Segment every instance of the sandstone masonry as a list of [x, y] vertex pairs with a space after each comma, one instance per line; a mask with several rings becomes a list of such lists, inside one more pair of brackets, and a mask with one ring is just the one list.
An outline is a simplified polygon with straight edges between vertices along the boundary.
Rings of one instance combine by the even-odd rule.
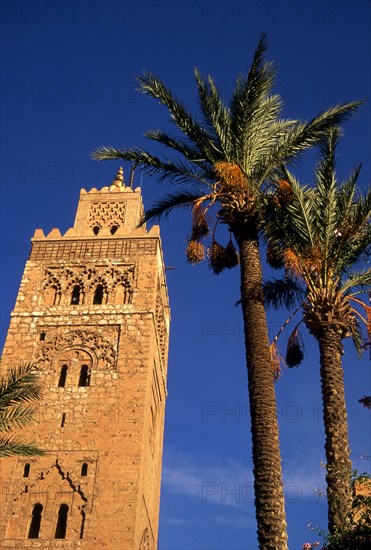
[[37, 406], [37, 423], [21, 431], [22, 438], [34, 441], [48, 453], [40, 458], [1, 459], [1, 548], [151, 550], [157, 548], [159, 507], [170, 314], [159, 230], [156, 225], [148, 233], [144, 226], [137, 228], [143, 212], [140, 190], [125, 186], [121, 168], [112, 186], [81, 192], [75, 223], [63, 236], [54, 228], [46, 237], [39, 228], [32, 239], [32, 251], [26, 264], [3, 352], [2, 373], [16, 364], [32, 362], [37, 365], [44, 388], [43, 399]]

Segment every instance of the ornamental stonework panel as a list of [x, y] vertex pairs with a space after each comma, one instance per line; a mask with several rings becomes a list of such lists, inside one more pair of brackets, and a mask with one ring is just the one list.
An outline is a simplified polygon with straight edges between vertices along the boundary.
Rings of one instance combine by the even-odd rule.
[[120, 333], [120, 328], [117, 324], [113, 326], [105, 326], [104, 329], [92, 330], [91, 327], [74, 327], [76, 328], [62, 326], [56, 327], [42, 327], [43, 340], [39, 341], [39, 349], [36, 357], [35, 362], [42, 371], [54, 370], [60, 374], [64, 364], [71, 370], [75, 370], [80, 373], [82, 368], [85, 364], [88, 370], [87, 375], [94, 369], [109, 371], [117, 369], [117, 357]]
[[49, 306], [95, 304], [131, 304], [136, 283], [136, 269], [134, 264], [118, 266], [97, 265], [53, 266], [45, 268], [43, 284], [42, 283], [43, 292], [40, 297], [41, 301], [40, 305]]
[[88, 223], [97, 235], [102, 227], [107, 227], [111, 229], [115, 228], [115, 233], [118, 228], [124, 224], [126, 203], [118, 202], [99, 202], [91, 204]]

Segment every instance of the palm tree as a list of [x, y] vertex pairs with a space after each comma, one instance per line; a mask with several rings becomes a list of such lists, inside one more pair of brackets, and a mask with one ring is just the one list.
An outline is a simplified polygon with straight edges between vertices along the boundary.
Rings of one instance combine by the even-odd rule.
[[0, 457], [7, 457], [17, 455], [34, 456], [39, 455], [43, 455], [44, 451], [41, 450], [32, 443], [26, 442], [17, 436], [8, 435], [10, 431], [29, 425], [34, 419], [34, 411], [29, 402], [40, 399], [41, 395], [41, 387], [37, 382], [37, 375], [36, 368], [31, 363], [11, 370], [8, 376], [2, 378], [0, 382]]
[[[189, 260], [196, 262], [203, 258], [202, 240], [208, 231], [204, 220], [214, 212], [218, 221], [227, 225], [238, 246], [241, 271], [241, 300], [244, 323], [249, 399], [250, 403], [256, 510], [260, 549], [287, 549], [287, 540], [273, 371], [271, 365], [265, 308], [263, 298], [261, 260], [259, 250], [259, 235], [261, 222], [260, 207], [264, 184], [275, 175], [280, 164], [295, 160], [307, 148], [315, 144], [329, 125], [340, 123], [358, 108], [360, 101], [333, 107], [306, 123], [280, 119], [282, 105], [281, 98], [272, 92], [276, 72], [271, 62], [264, 61], [266, 41], [264, 33], [260, 40], [247, 76], [238, 78], [229, 105], [225, 104], [211, 76], [205, 79], [196, 68], [195, 74], [200, 102], [201, 116], [196, 119], [173, 95], [161, 80], [149, 72], [138, 78], [140, 91], [157, 100], [167, 108], [174, 123], [184, 137], [174, 136], [160, 130], [145, 132], [147, 137], [162, 144], [179, 155], [174, 158], [160, 158], [142, 149], [117, 149], [113, 147], [102, 147], [93, 152], [93, 158], [100, 160], [123, 158], [141, 166], [146, 173], [174, 185], [174, 192], [166, 195], [152, 209], [148, 210], [143, 221], [161, 217], [180, 207], [193, 208], [192, 238], [187, 252]], [[223, 267], [231, 267], [237, 263], [232, 244], [227, 250], [214, 242], [210, 255], [210, 263], [217, 274]]]
[[[329, 530], [332, 535], [344, 525], [345, 519], [351, 508], [352, 499], [350, 483], [351, 467], [342, 365], [343, 339], [351, 336], [360, 354], [363, 346], [360, 320], [364, 321], [369, 331], [371, 330], [367, 315], [371, 310], [357, 295], [371, 289], [371, 268], [364, 269], [362, 261], [371, 255], [371, 190], [363, 197], [357, 195], [356, 183], [360, 170], [360, 165], [342, 184], [338, 181], [335, 168], [335, 154], [340, 130], [333, 128], [321, 146], [322, 152], [321, 160], [316, 170], [314, 188], [303, 188], [286, 169], [285, 180], [281, 180], [275, 193], [271, 195], [266, 212], [266, 230], [269, 238], [268, 258], [281, 262], [285, 269], [285, 279], [266, 283], [265, 288], [266, 303], [279, 307], [284, 304], [289, 307], [301, 302], [305, 325], [318, 342], [320, 354], [320, 371], [325, 431], [325, 447], [327, 466], [327, 487]], [[297, 366], [303, 357], [297, 325], [289, 338], [286, 359], [289, 366]]]

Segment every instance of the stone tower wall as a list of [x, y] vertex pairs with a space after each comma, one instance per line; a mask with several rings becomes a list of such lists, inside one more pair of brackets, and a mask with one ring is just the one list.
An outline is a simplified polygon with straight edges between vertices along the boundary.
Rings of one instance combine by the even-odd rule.
[[[48, 452], [44, 457], [1, 459], [2, 499], [1, 548], [68, 548], [122, 550], [153, 549], [157, 547], [159, 504], [165, 401], [169, 324], [169, 309], [159, 233], [156, 226], [148, 233], [144, 227], [136, 228], [142, 212], [141, 194], [121, 185], [81, 193], [75, 224], [63, 237], [56, 228], [45, 237], [40, 229], [35, 232], [31, 254], [25, 268], [3, 353], [2, 373], [16, 364], [31, 362], [37, 364], [44, 389], [42, 401], [37, 405], [37, 424], [21, 430], [21, 437], [34, 441]], [[29, 538], [32, 515], [36, 503], [42, 506], [40, 531], [37, 538]], [[65, 538], [55, 538], [61, 505], [68, 505]]]

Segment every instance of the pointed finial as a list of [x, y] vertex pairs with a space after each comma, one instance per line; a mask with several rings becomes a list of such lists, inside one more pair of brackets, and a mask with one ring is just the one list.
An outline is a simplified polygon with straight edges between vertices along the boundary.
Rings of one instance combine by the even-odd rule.
[[119, 168], [114, 180], [111, 185], [113, 185], [117, 187], [123, 187], [124, 185], [124, 177], [123, 168], [121, 167]]

